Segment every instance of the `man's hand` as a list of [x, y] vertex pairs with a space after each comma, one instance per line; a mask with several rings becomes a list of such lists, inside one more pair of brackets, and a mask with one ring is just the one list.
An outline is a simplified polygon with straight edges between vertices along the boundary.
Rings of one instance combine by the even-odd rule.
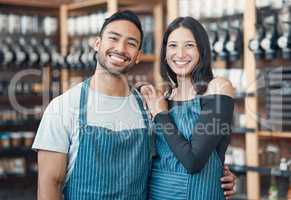
[[225, 165], [224, 168], [224, 175], [221, 179], [221, 181], [222, 185], [221, 185], [224, 190], [224, 194], [226, 199], [228, 200], [229, 199], [233, 196], [235, 192], [235, 187], [234, 189], [236, 178], [236, 177], [229, 169], [229, 167]]

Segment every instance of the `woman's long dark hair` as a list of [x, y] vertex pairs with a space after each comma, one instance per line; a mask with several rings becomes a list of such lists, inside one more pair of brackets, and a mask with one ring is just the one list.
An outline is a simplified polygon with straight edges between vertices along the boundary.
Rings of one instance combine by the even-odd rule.
[[213, 78], [213, 74], [211, 68], [211, 52], [210, 45], [207, 33], [201, 24], [196, 20], [191, 17], [178, 17], [170, 24], [164, 34], [162, 43], [160, 61], [160, 69], [161, 75], [164, 81], [169, 82], [174, 87], [178, 87], [177, 77], [175, 73], [171, 69], [168, 64], [166, 60], [166, 53], [168, 38], [171, 33], [177, 28], [182, 27], [189, 29], [192, 33], [194, 38], [195, 38], [200, 57], [199, 62], [193, 70], [191, 75], [194, 88], [197, 94], [200, 95], [206, 92], [208, 84]]

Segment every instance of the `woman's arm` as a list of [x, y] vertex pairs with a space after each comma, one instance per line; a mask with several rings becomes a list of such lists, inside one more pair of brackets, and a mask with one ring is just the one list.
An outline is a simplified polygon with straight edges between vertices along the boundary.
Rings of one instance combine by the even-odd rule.
[[[167, 110], [163, 101], [155, 92], [152, 87], [144, 87], [141, 91], [153, 116], [155, 116], [154, 120], [157, 128], [162, 129], [165, 138], [174, 155], [178, 158], [189, 173], [197, 173], [202, 169], [208, 160], [210, 155], [220, 142], [226, 142], [225, 146], [227, 146], [229, 139], [228, 137], [231, 131], [230, 128], [232, 119], [234, 103], [232, 98], [233, 96], [234, 90], [230, 82], [222, 78], [216, 78], [210, 82], [206, 95], [201, 98], [201, 112], [193, 132], [192, 141], [190, 142], [181, 135], [171, 118], [167, 112], [160, 112]], [[210, 130], [209, 127], [216, 127], [216, 129]], [[220, 107], [220, 111], [216, 109]]]
[[[192, 138], [191, 142], [185, 139], [182, 135], [178, 133], [178, 130], [171, 118], [167, 112], [162, 112], [156, 115], [154, 119], [157, 128], [162, 130], [165, 138], [170, 148], [174, 154], [187, 170], [190, 173], [198, 173], [206, 164], [211, 154], [217, 147], [220, 142], [229, 142], [228, 138], [231, 132], [231, 126], [234, 104], [233, 100], [230, 96], [222, 95], [208, 95], [201, 98], [201, 112], [192, 133]], [[215, 109], [220, 107], [220, 110]], [[169, 128], [171, 126], [174, 128]]]

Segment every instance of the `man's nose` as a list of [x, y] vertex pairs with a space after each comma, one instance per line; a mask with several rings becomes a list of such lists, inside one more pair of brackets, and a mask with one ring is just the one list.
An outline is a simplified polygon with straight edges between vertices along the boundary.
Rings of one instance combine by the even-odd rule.
[[115, 49], [119, 52], [123, 52], [127, 49], [126, 48], [125, 42], [121, 41], [117, 43]]

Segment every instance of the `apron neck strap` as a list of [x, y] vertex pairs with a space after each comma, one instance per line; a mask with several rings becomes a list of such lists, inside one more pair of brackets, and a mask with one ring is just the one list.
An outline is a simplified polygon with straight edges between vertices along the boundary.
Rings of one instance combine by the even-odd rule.
[[91, 78], [87, 78], [82, 84], [80, 100], [79, 111], [79, 123], [80, 127], [85, 126], [87, 123], [87, 105], [88, 93], [90, 85], [90, 82]]
[[[80, 101], [79, 110], [79, 123], [80, 127], [85, 126], [87, 123], [87, 107], [88, 93], [90, 85], [90, 82], [91, 78], [89, 78], [84, 81], [83, 80], [81, 91]], [[143, 118], [145, 125], [149, 130], [151, 126], [150, 124], [151, 120], [149, 115], [144, 108], [144, 106], [142, 98], [138, 91], [133, 86], [132, 89], [134, 95], [136, 99], [140, 109], [142, 113]]]
[[136, 99], [140, 109], [142, 113], [143, 119], [146, 127], [149, 129], [151, 128], [151, 120], [149, 115], [146, 110], [145, 110], [143, 101], [141, 95], [137, 90], [136, 88], [132, 87], [132, 90], [134, 95]]

